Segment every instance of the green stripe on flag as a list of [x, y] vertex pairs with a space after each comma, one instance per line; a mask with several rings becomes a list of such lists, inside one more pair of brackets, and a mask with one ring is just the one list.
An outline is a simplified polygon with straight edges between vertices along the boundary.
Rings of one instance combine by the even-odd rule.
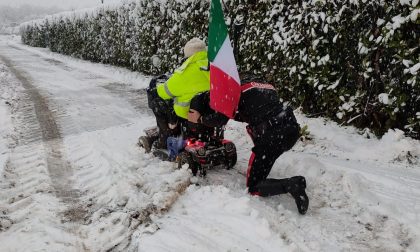
[[223, 44], [228, 34], [227, 27], [225, 23], [223, 12], [220, 0], [212, 0], [211, 2], [210, 19], [208, 39], [209, 39], [208, 56], [209, 62], [213, 62], [219, 50]]

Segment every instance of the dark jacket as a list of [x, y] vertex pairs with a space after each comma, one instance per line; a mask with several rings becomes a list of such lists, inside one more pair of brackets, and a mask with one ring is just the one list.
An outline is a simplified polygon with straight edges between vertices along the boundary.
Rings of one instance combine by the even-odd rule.
[[[282, 113], [286, 109], [280, 101], [276, 89], [271, 85], [251, 82], [243, 85], [242, 88], [242, 92], [237, 111], [234, 119], [241, 122], [245, 122], [252, 126], [257, 126]], [[191, 108], [197, 110], [202, 115], [200, 122], [206, 126], [213, 127], [221, 126], [227, 123], [228, 117], [211, 109], [209, 105], [210, 103], [209, 92], [204, 92], [194, 97], [191, 103]]]

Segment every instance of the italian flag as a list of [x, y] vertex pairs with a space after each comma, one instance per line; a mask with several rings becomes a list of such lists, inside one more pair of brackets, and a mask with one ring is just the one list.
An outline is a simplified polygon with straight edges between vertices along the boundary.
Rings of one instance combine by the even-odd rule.
[[208, 37], [209, 41], [208, 48], [208, 56], [210, 64], [210, 107], [216, 111], [224, 114], [230, 118], [233, 118], [237, 109], [241, 93], [240, 80], [233, 52], [233, 49], [230, 41], [226, 24], [225, 24], [223, 12], [220, 0], [211, 0], [210, 20]]

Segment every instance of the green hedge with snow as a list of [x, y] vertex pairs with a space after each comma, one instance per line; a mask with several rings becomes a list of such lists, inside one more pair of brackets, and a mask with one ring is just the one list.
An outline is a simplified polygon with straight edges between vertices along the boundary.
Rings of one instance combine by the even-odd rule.
[[[226, 20], [230, 27], [231, 39], [239, 34], [237, 62], [241, 72], [250, 72], [260, 75], [268, 81], [275, 84], [282, 97], [303, 109], [306, 114], [329, 117], [343, 125], [354, 125], [362, 129], [368, 128], [380, 136], [390, 128], [398, 128], [415, 138], [420, 139], [420, 24], [418, 0], [387, 1], [383, 0], [283, 0], [271, 1], [231, 0], [224, 3]], [[197, 36], [205, 39], [207, 32], [209, 1], [197, 0], [158, 1], [140, 0], [112, 7], [104, 7], [89, 11], [59, 14], [21, 25], [22, 42], [31, 46], [48, 47], [53, 51], [93, 61], [122, 66], [148, 74], [155, 74], [171, 71], [182, 62], [182, 46], [192, 37]], [[235, 25], [243, 23], [243, 27]]]

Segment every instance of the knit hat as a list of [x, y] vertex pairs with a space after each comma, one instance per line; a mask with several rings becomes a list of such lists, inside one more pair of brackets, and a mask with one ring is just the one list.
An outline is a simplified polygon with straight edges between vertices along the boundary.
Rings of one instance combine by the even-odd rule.
[[206, 45], [201, 39], [197, 38], [193, 38], [187, 42], [184, 47], [184, 54], [186, 58], [187, 58], [198, 52], [202, 51], [206, 51]]

